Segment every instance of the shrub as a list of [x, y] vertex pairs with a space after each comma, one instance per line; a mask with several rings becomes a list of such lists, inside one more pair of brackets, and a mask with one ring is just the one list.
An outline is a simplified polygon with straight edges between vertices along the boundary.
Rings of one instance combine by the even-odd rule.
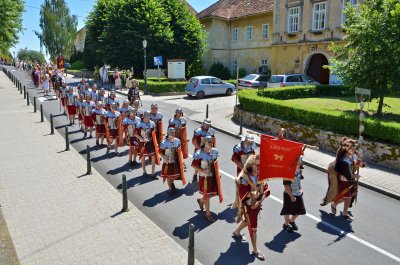
[[231, 75], [229, 69], [219, 62], [212, 64], [209, 70], [209, 75], [217, 77], [221, 79], [226, 80], [230, 79]]
[[282, 88], [270, 89], [264, 89], [259, 91], [258, 94], [259, 96], [264, 97], [277, 99], [284, 100], [300, 98], [304, 98], [324, 96], [341, 97], [351, 96], [354, 95], [354, 89], [349, 87], [343, 86], [321, 85], [308, 85], [306, 86], [291, 86]]
[[85, 68], [85, 66], [83, 62], [84, 61], [78, 60], [76, 61], [71, 65], [71, 69], [73, 70], [77, 70]]
[[[184, 92], [187, 84], [187, 82], [181, 82], [183, 81], [177, 82], [167, 82], [161, 81], [163, 82], [148, 81], [147, 84], [148, 91], [152, 93], [160, 93], [179, 92]], [[141, 79], [139, 86], [141, 90], [144, 90], [144, 83]]]
[[[347, 135], [357, 136], [359, 122], [359, 118], [358, 114], [352, 113], [347, 113], [335, 110], [326, 110], [306, 109], [296, 105], [292, 105], [291, 103], [271, 98], [261, 97], [257, 95], [257, 91], [253, 90], [243, 90], [239, 92], [240, 108], [246, 111], [269, 116], [275, 118], [298, 123], [300, 124]], [[379, 141], [384, 141], [399, 145], [400, 143], [400, 124], [395, 122], [388, 122], [372, 118], [366, 118], [364, 122], [365, 126], [364, 136], [369, 139]]]

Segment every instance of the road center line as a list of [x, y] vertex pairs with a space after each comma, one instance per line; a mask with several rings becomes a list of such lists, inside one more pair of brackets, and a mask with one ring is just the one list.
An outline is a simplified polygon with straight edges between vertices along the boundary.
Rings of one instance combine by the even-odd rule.
[[[364, 240], [350, 233], [348, 233], [333, 225], [325, 221], [323, 221], [319, 218], [311, 214], [307, 213], [306, 212], [306, 216], [315, 221], [324, 225], [337, 232], [341, 235], [344, 235], [368, 247], [392, 259], [400, 263], [400, 258]], [[219, 170], [219, 172], [232, 179], [235, 179], [235, 177], [222, 170]], [[270, 194], [269, 198], [273, 199], [281, 204], [283, 204], [282, 200]]]

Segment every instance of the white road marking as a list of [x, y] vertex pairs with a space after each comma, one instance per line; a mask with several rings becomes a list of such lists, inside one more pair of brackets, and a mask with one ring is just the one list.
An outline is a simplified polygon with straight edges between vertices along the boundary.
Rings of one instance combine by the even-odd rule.
[[[307, 212], [306, 216], [313, 220], [326, 226], [337, 232], [341, 235], [344, 235], [368, 247], [392, 259], [400, 263], [400, 258], [364, 240], [350, 233], [347, 233], [339, 228], [325, 221], [323, 221], [319, 218], [315, 216], [308, 213]], [[232, 179], [235, 179], [235, 177], [222, 170], [219, 170], [220, 172], [221, 173], [228, 177]], [[282, 200], [270, 194], [269, 198], [273, 199], [281, 204], [283, 204]]]

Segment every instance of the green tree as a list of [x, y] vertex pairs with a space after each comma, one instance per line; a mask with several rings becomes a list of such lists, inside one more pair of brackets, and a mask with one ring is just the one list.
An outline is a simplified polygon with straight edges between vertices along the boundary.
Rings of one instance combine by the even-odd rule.
[[379, 98], [379, 102], [377, 114], [381, 116], [385, 97], [399, 88], [400, 72], [400, 2], [397, 0], [367, 0], [359, 6], [359, 10], [357, 11], [349, 5], [345, 11], [346, 19], [344, 27], [346, 34], [345, 38], [346, 44], [342, 46], [338, 44], [332, 44], [331, 49], [339, 55], [333, 60], [334, 66], [331, 68], [343, 79], [345, 83], [354, 87], [368, 88], [372, 89], [373, 96]]
[[41, 7], [40, 16], [41, 14], [40, 23], [41, 32], [35, 32], [39, 39], [41, 46], [44, 46], [51, 59], [53, 60], [60, 54], [64, 55], [64, 57], [69, 58], [73, 51], [74, 45], [74, 41], [76, 36], [77, 18], [75, 15], [70, 16], [70, 12], [65, 0], [45, 0]]
[[45, 56], [41, 52], [33, 50], [29, 50], [26, 48], [22, 49], [20, 49], [17, 54], [17, 58], [20, 60], [22, 60], [34, 63], [35, 62], [42, 64], [45, 63]]
[[[200, 24], [193, 13], [189, 11], [187, 6], [180, 0], [117, 0], [113, 1], [99, 0], [90, 14], [87, 21], [88, 33], [88, 38], [93, 40], [92, 47], [98, 57], [102, 58], [106, 63], [110, 64], [114, 67], [118, 66], [128, 68], [134, 66], [137, 72], [141, 73], [143, 69], [143, 49], [142, 42], [145, 38], [148, 42], [147, 51], [147, 63], [152, 66], [153, 57], [161, 55], [164, 60], [175, 58], [182, 58], [187, 60], [188, 68], [197, 63], [197, 66], [205, 47], [205, 35]], [[194, 70], [199, 67], [193, 67]]]
[[21, 0], [0, 0], [0, 53], [5, 54], [11, 47], [17, 43], [18, 39], [18, 34], [22, 29], [22, 16], [24, 9], [24, 2]]

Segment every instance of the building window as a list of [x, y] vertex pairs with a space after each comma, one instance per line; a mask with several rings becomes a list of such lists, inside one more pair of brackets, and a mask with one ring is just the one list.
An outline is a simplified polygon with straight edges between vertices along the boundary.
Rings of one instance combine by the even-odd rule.
[[232, 32], [232, 39], [234, 42], [238, 41], [239, 30], [238, 28], [234, 28]]
[[262, 39], [268, 39], [269, 37], [269, 24], [262, 24]]
[[290, 33], [299, 31], [299, 19], [300, 15], [299, 13], [300, 7], [293, 7], [288, 9], [288, 32]]
[[313, 30], [316, 31], [325, 29], [326, 21], [326, 2], [322, 2], [318, 3], [315, 3], [313, 7]]
[[268, 59], [262, 59], [261, 62], [260, 66], [268, 66]]
[[238, 61], [236, 60], [232, 60], [232, 71], [231, 72], [236, 74], [237, 69], [238, 65]]
[[346, 10], [347, 6], [347, 5], [349, 2], [351, 6], [357, 9], [356, 10], [358, 13], [358, 0], [343, 0], [342, 15], [342, 24], [346, 23], [345, 22], [346, 18], [344, 11]]
[[252, 40], [253, 38], [253, 26], [247, 26], [246, 29], [246, 40]]

